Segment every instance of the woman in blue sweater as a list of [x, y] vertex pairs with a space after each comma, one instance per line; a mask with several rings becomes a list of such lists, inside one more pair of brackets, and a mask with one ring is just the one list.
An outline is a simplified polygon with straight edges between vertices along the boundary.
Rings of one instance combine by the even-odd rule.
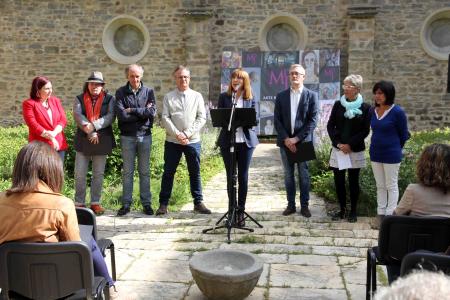
[[377, 211], [380, 223], [385, 215], [391, 215], [396, 207], [399, 195], [398, 184], [398, 176], [400, 164], [402, 157], [402, 149], [409, 136], [407, 124], [407, 119], [405, 113], [401, 107], [394, 104], [395, 94], [395, 88], [392, 82], [386, 81], [380, 81], [374, 85], [373, 90], [375, 105], [375, 109], [372, 115], [371, 120], [372, 135], [370, 149], [370, 157], [377, 188], [377, 200], [378, 206]]

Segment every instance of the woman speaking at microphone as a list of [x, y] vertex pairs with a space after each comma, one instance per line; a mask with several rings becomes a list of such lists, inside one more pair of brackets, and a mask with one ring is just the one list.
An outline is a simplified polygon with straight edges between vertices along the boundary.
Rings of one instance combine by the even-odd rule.
[[[235, 146], [234, 150], [237, 168], [238, 180], [238, 202], [237, 225], [241, 227], [245, 226], [244, 215], [246, 199], [248, 187], [248, 172], [253, 152], [258, 143], [257, 136], [254, 127], [237, 127], [235, 137]], [[232, 108], [234, 102], [236, 108], [255, 108], [255, 102], [252, 95], [249, 74], [240, 68], [234, 70], [231, 75], [231, 81], [229, 85], [228, 90], [220, 95], [218, 103], [218, 108]], [[218, 144], [220, 148], [227, 174], [227, 189], [229, 200], [232, 196], [232, 184], [231, 179], [233, 171], [231, 164], [231, 154], [230, 150], [232, 134], [227, 127], [223, 127], [219, 135]]]

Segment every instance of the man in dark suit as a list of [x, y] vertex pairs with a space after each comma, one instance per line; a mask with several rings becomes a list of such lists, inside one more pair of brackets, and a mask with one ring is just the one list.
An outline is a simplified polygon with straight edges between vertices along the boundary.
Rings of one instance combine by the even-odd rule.
[[283, 211], [283, 215], [287, 216], [296, 212], [295, 197], [296, 193], [295, 180], [295, 166], [296, 164], [299, 176], [300, 200], [301, 207], [300, 214], [308, 219], [311, 215], [308, 207], [310, 184], [310, 180], [307, 163], [306, 162], [296, 163], [289, 163], [287, 156], [289, 151], [293, 153], [297, 151], [296, 144], [313, 140], [313, 131], [317, 123], [319, 107], [317, 93], [302, 86], [305, 79], [305, 69], [299, 64], [292, 64], [289, 70], [290, 88], [279, 93], [276, 98], [274, 117], [275, 128], [277, 132], [277, 144], [280, 148], [280, 152], [284, 170], [285, 180], [285, 185], [288, 203], [287, 208]]

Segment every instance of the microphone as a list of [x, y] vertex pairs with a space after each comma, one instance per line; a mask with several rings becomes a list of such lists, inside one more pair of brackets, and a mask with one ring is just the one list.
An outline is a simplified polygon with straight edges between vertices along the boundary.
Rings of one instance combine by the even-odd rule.
[[232, 102], [234, 105], [237, 101], [236, 100], [236, 96], [237, 92], [240, 88], [240, 85], [238, 84], [233, 86], [232, 84]]

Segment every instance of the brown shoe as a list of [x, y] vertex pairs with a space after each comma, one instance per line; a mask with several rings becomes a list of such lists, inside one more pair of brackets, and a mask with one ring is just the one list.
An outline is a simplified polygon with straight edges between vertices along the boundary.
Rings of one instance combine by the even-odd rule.
[[308, 207], [301, 207], [300, 214], [305, 217], [308, 218], [312, 217], [311, 216], [311, 215], [310, 211]]
[[284, 210], [282, 214], [283, 216], [287, 216], [292, 214], [296, 212], [296, 208], [294, 207], [287, 206], [285, 210]]
[[156, 216], [160, 215], [164, 215], [168, 214], [168, 210], [167, 205], [160, 205], [158, 209], [155, 214]]
[[196, 212], [202, 214], [211, 214], [211, 209], [210, 211], [207, 207], [206, 209], [206, 206], [201, 202], [195, 205], [194, 206], [194, 212]]
[[105, 210], [100, 204], [92, 204], [90, 207], [92, 211], [93, 211], [95, 215], [99, 216], [103, 214], [104, 214]]

